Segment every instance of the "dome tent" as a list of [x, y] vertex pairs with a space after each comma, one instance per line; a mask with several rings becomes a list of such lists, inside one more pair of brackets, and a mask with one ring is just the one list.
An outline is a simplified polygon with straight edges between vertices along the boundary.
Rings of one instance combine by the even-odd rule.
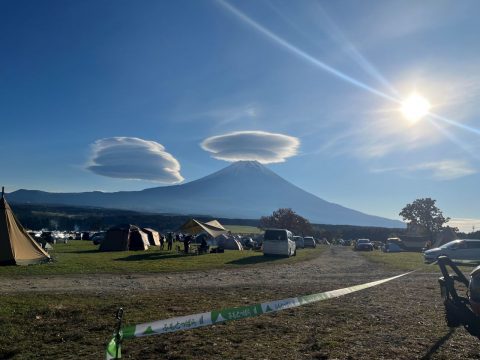
[[217, 242], [218, 247], [228, 250], [243, 250], [243, 247], [241, 243], [236, 239], [232, 236], [228, 236], [224, 234], [221, 235], [215, 238], [216, 244]]
[[24, 265], [35, 264], [50, 261], [50, 256], [41, 247], [26, 231], [15, 216], [4, 196], [4, 189], [2, 186], [2, 193], [0, 203], [0, 265]]
[[148, 235], [135, 225], [125, 224], [110, 228], [105, 235], [105, 239], [101, 242], [99, 250], [102, 251], [117, 251], [140, 250], [148, 250], [149, 244]]

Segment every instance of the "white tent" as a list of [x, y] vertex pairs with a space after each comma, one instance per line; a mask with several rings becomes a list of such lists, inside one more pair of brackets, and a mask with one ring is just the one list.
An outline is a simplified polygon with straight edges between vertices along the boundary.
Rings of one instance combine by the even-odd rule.
[[228, 250], [243, 250], [243, 246], [241, 245], [240, 241], [232, 237], [227, 236], [224, 234], [221, 235], [215, 238], [218, 247]]

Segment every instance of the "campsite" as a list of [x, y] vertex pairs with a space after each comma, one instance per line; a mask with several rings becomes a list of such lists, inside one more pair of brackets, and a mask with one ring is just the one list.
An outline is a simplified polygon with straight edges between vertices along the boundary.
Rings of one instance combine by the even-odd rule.
[[480, 176], [480, 20], [480, 0], [439, 1], [373, 0], [119, 0], [1, 0], [0, 5], [0, 152], [0, 360], [60, 359], [149, 360], [391, 360], [480, 360], [480, 209], [478, 205]]
[[[129, 225], [113, 226], [107, 230], [98, 245], [91, 240], [74, 240], [56, 243], [51, 233], [46, 231], [53, 244], [42, 242], [43, 237], [33, 237], [23, 228], [2, 193], [0, 230], [2, 235], [3, 264], [0, 268], [0, 288], [2, 292], [0, 355], [6, 359], [38, 357], [71, 359], [75, 358], [96, 359], [102, 354], [115, 323], [115, 313], [122, 309], [125, 323], [138, 323], [228, 307], [243, 306], [265, 301], [311, 294], [352, 286], [396, 275], [400, 272], [415, 270], [415, 275], [399, 279], [394, 282], [343, 297], [259, 317], [216, 324], [208, 328], [162, 335], [157, 339], [124, 339], [122, 353], [125, 358], [165, 359], [224, 358], [254, 359], [283, 357], [320, 359], [337, 358], [371, 359], [371, 346], [376, 346], [376, 356], [401, 359], [422, 358], [476, 358], [477, 354], [470, 345], [476, 341], [462, 329], [448, 328], [444, 322], [441, 299], [437, 293], [438, 268], [423, 263], [421, 252], [354, 251], [356, 241], [324, 240], [312, 249], [298, 249], [293, 256], [265, 256], [260, 247], [242, 248], [243, 238], [226, 229], [218, 220], [202, 221], [191, 219], [178, 228], [185, 234], [173, 235], [170, 231], [166, 237], [154, 229]], [[270, 240], [277, 236], [293, 236], [288, 230], [267, 230]], [[192, 242], [188, 251], [180, 246], [182, 238]], [[166, 238], [173, 242], [168, 250], [162, 247]], [[285, 216], [299, 216], [287, 211], [281, 213]], [[210, 251], [199, 252], [199, 245]], [[256, 240], [259, 234], [251, 234]]]
[[[76, 358], [97, 359], [102, 356], [106, 342], [114, 327], [114, 316], [118, 307], [124, 307], [126, 323], [138, 323], [236, 305], [242, 305], [339, 288], [399, 273], [421, 264], [420, 256], [405, 263], [405, 253], [384, 254], [397, 259], [395, 265], [368, 260], [364, 255], [343, 247], [321, 249], [315, 257], [292, 263], [286, 258], [279, 264], [245, 265], [207, 270], [149, 273], [142, 269], [124, 274], [85, 274], [18, 276], [0, 276], [2, 295], [0, 348], [4, 358], [26, 358], [31, 356], [72, 359]], [[444, 323], [441, 301], [436, 282], [438, 275], [435, 268], [424, 265], [420, 274], [338, 299], [251, 319], [241, 320], [202, 329], [124, 341], [122, 352], [125, 358], [165, 359], [224, 358], [250, 359], [283, 357], [288, 358], [323, 359], [333, 358], [370, 359], [373, 345], [379, 357], [404, 359], [421, 358], [442, 359], [446, 358], [477, 359], [476, 340], [461, 329], [450, 331]], [[370, 256], [383, 254], [377, 251]]]

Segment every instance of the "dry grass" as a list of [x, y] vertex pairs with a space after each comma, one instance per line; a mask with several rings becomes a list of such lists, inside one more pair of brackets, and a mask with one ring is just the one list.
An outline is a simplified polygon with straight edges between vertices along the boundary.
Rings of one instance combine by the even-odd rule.
[[[123, 349], [124, 359], [391, 359], [479, 359], [478, 340], [468, 335], [463, 328], [450, 333], [443, 320], [443, 310], [437, 286], [437, 274], [421, 272], [411, 275], [380, 286], [346, 296], [277, 313], [184, 332], [126, 340]], [[0, 309], [0, 359], [28, 359], [32, 358], [53, 359], [97, 359], [103, 357], [104, 348], [113, 331], [115, 310], [121, 305], [125, 310], [125, 323], [132, 324], [238, 305], [243, 305], [343, 287], [352, 283], [365, 283], [365, 275], [372, 270], [379, 273], [385, 268], [385, 274], [391, 274], [391, 270], [378, 263], [373, 266], [366, 261], [363, 268], [355, 265], [355, 278], [348, 263], [339, 263], [334, 254], [329, 261], [334, 275], [349, 274], [348, 280], [338, 276], [330, 276], [328, 281], [282, 287], [266, 283], [262, 286], [242, 286], [215, 288], [172, 289], [168, 291], [132, 291], [105, 293], [101, 291], [83, 294], [47, 294], [31, 293], [2, 295], [2, 305]]]

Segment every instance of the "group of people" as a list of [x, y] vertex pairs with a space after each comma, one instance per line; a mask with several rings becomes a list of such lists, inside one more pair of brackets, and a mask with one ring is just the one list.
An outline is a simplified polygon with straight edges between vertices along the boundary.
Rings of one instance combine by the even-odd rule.
[[[172, 250], [174, 241], [183, 242], [184, 253], [188, 254], [190, 251], [190, 244], [193, 242], [194, 238], [192, 235], [175, 234], [169, 231], [166, 235], [160, 234], [160, 250], [164, 250], [166, 242], [167, 246], [167, 250]], [[207, 252], [209, 248], [205, 237], [203, 236], [199, 247], [199, 251], [203, 252]]]
[[164, 250], [164, 246], [166, 242], [167, 244], [167, 250], [172, 250], [174, 240], [179, 241], [181, 240], [180, 234], [175, 234], [175, 236], [172, 232], [168, 232], [166, 235], [166, 236], [162, 234], [160, 236], [160, 249], [163, 250]]

